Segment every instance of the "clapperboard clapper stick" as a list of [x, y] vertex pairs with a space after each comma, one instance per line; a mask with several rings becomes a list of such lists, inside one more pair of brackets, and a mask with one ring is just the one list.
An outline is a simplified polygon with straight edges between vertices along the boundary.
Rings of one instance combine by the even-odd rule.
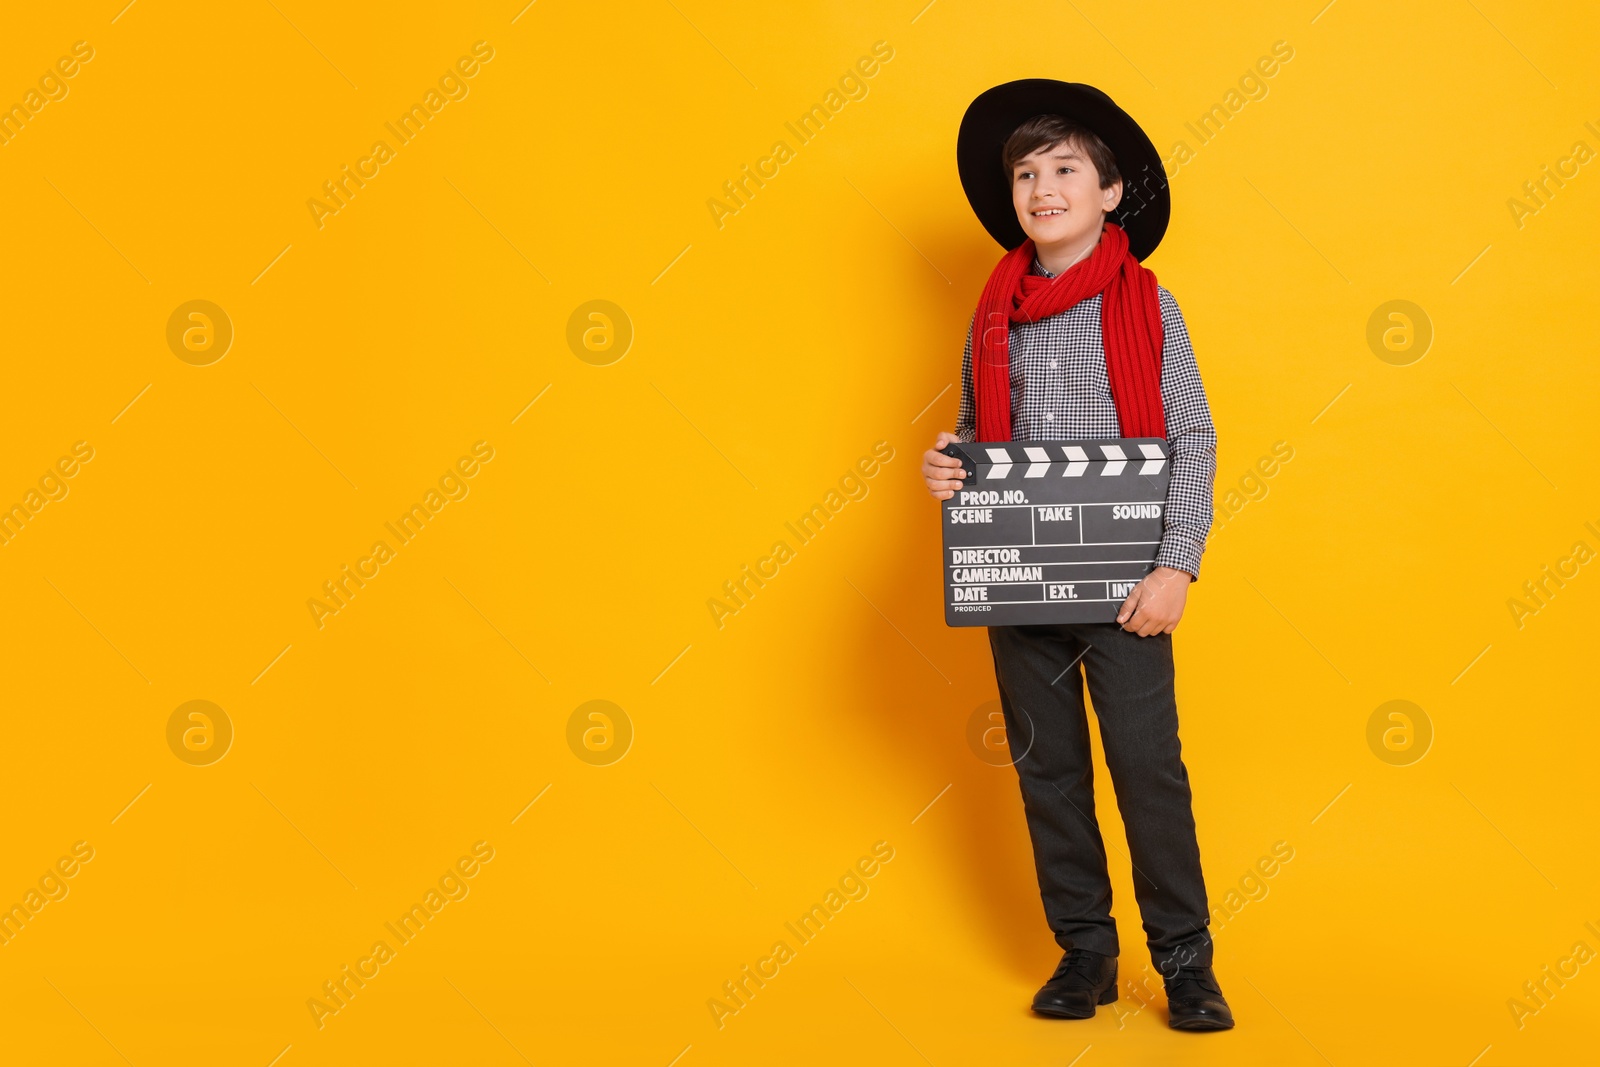
[[1171, 463], [1167, 441], [1153, 438], [951, 444], [942, 451], [961, 460], [967, 475], [961, 488], [942, 504], [946, 621], [949, 626], [1023, 625], [1077, 622], [1112, 622], [1131, 589], [1152, 570], [1161, 539]]

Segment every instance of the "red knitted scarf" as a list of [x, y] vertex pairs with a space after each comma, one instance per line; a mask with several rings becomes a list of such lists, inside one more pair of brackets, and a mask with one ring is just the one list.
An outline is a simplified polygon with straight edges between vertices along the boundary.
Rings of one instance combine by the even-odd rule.
[[1012, 441], [1009, 324], [1035, 321], [1067, 311], [1083, 300], [1102, 293], [1101, 322], [1107, 373], [1123, 437], [1166, 437], [1160, 384], [1163, 335], [1156, 276], [1129, 252], [1126, 232], [1108, 220], [1091, 255], [1052, 279], [1028, 273], [1037, 251], [1031, 238], [1003, 256], [990, 276], [979, 300], [976, 322], [981, 325], [974, 364], [977, 441]]

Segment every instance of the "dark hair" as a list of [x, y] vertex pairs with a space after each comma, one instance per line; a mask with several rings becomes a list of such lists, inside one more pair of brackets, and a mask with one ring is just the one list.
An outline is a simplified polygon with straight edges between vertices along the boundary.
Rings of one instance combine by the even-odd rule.
[[1121, 178], [1114, 154], [1094, 132], [1060, 115], [1036, 115], [1017, 127], [1005, 142], [1002, 151], [1002, 165], [1009, 187], [1015, 165], [1030, 154], [1066, 143], [1087, 155], [1098, 173], [1100, 188], [1106, 189]]

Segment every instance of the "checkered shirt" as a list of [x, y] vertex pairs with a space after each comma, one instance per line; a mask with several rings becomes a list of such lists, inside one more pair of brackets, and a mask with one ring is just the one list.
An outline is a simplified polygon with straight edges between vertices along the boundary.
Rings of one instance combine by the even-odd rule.
[[[1009, 333], [1013, 441], [1118, 438], [1122, 434], [1107, 374], [1101, 329], [1101, 297], [1096, 294], [1064, 312], [1033, 323], [1011, 323]], [[1163, 536], [1154, 564], [1183, 570], [1198, 580], [1200, 562], [1212, 521], [1217, 438], [1187, 328], [1172, 293], [1158, 285], [1164, 337], [1161, 384], [1166, 430], [1172, 461]], [[956, 430], [959, 441], [975, 441], [972, 370], [972, 331], [970, 321], [962, 362], [962, 388]], [[1032, 273], [1054, 278], [1036, 258]]]

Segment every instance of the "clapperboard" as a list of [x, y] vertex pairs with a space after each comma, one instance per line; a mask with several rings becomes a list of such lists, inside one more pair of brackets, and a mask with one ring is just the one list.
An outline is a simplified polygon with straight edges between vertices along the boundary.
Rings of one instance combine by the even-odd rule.
[[1113, 621], [1132, 588], [1152, 570], [1163, 530], [1171, 463], [1167, 441], [1151, 438], [1070, 441], [951, 444], [942, 451], [961, 460], [966, 471], [965, 486], [942, 504], [946, 621], [949, 626], [981, 626]]

